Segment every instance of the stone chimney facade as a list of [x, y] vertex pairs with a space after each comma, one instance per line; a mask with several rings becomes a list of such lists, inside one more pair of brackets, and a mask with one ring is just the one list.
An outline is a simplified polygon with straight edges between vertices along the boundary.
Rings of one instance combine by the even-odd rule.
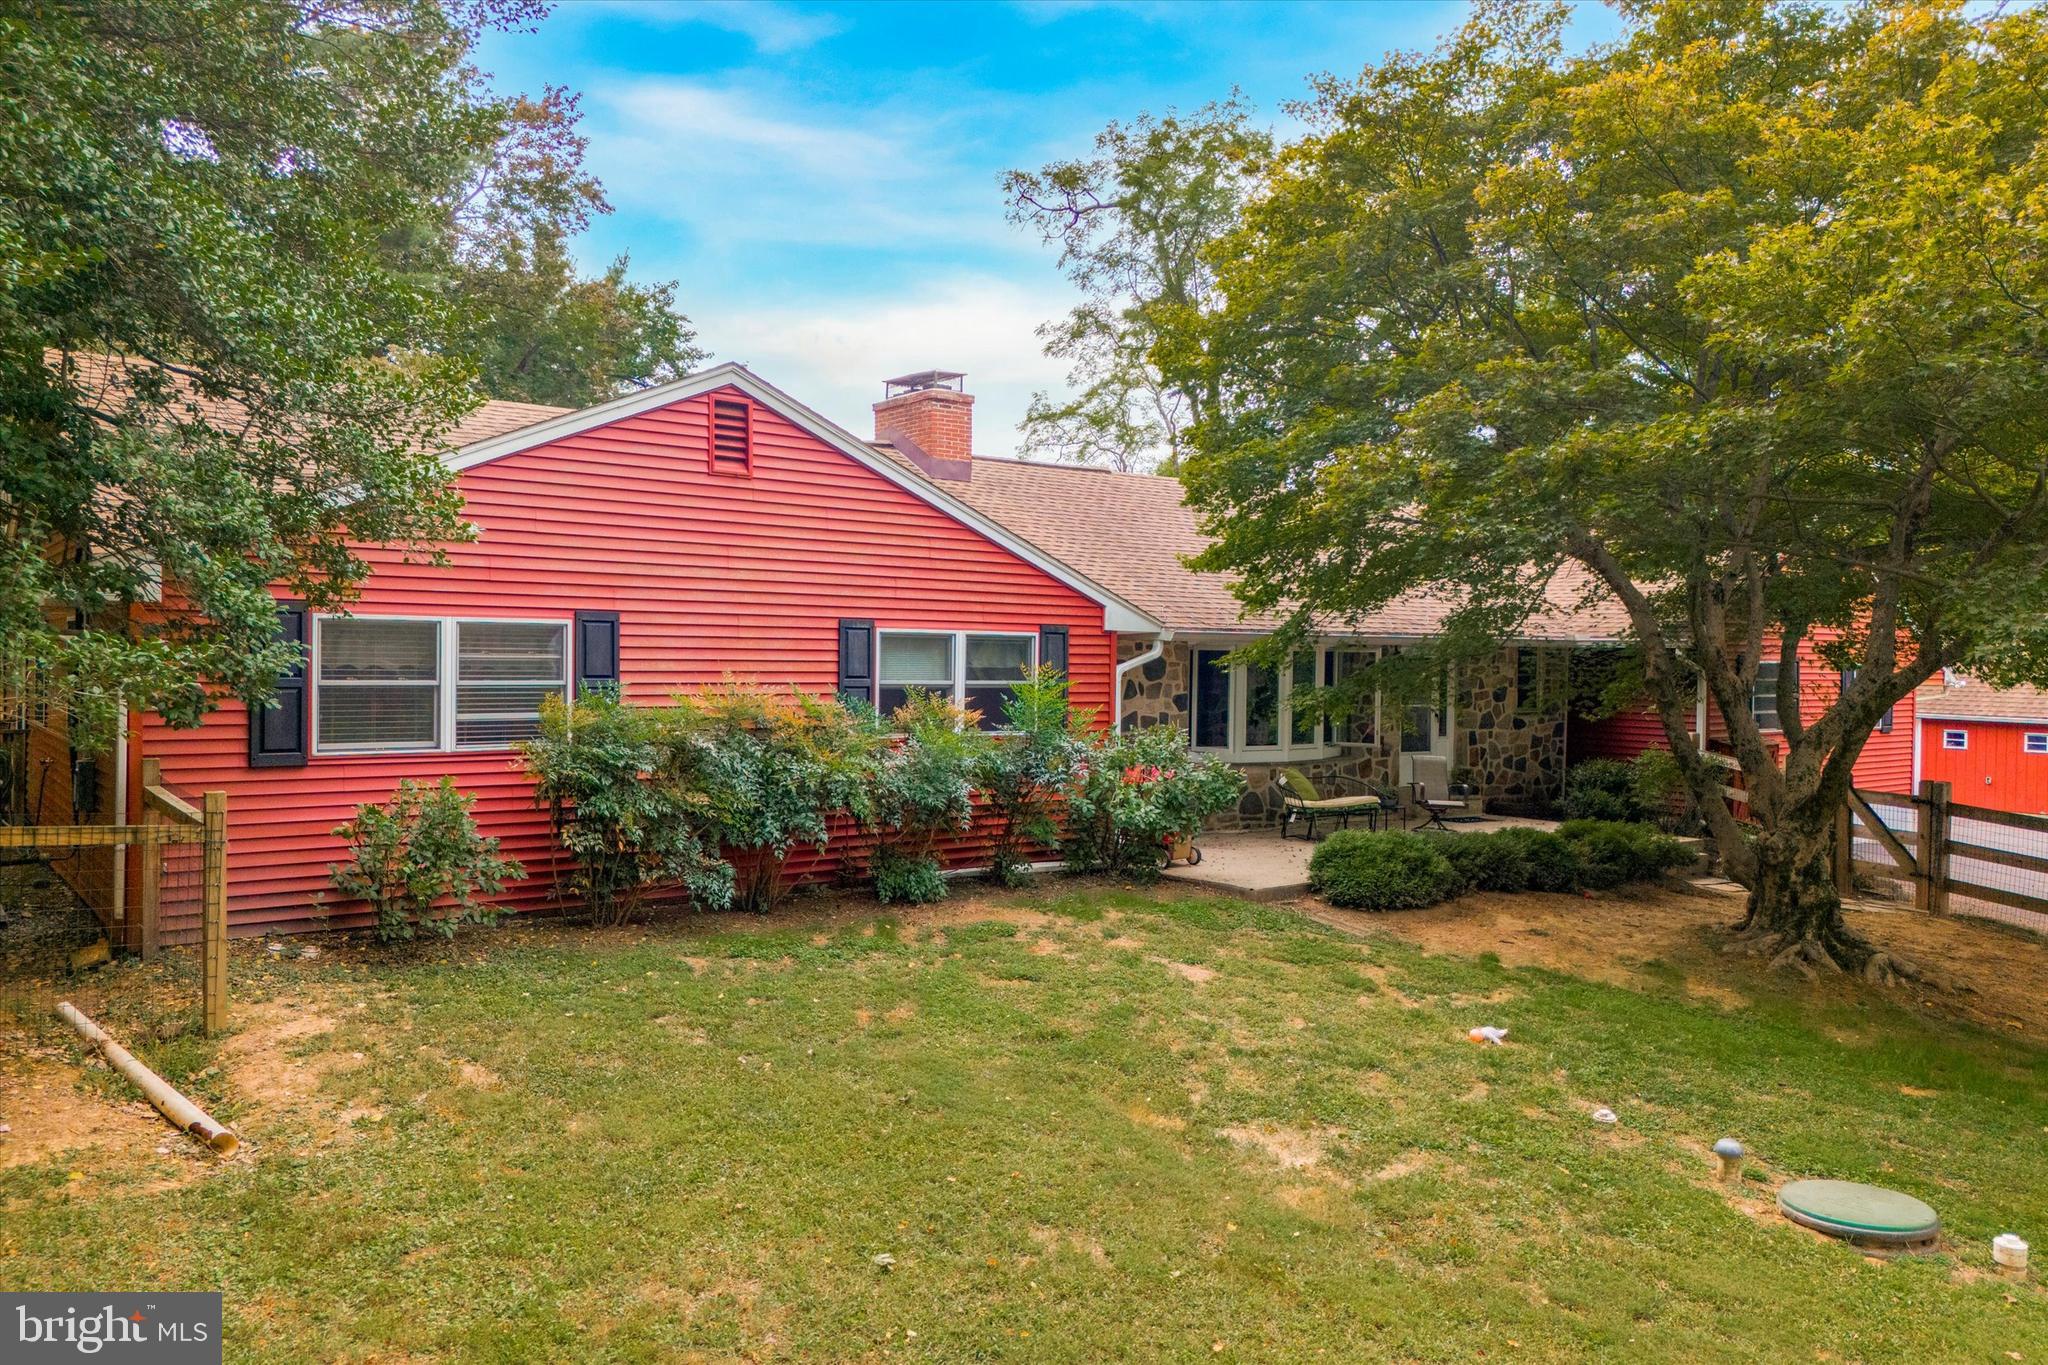
[[876, 440], [889, 442], [932, 477], [963, 481], [971, 476], [973, 396], [964, 391], [964, 375], [955, 372], [929, 371], [885, 381], [885, 398], [873, 405]]

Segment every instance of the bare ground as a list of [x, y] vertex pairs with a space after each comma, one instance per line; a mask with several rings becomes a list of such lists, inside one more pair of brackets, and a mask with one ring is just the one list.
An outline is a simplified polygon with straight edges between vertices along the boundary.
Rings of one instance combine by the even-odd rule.
[[[1743, 903], [1729, 895], [1683, 886], [1586, 896], [1474, 894], [1427, 910], [1377, 914], [1337, 909], [1315, 899], [1297, 903], [1305, 914], [1350, 933], [1388, 934], [1432, 952], [1471, 957], [1492, 952], [1504, 965], [1537, 967], [1633, 987], [1649, 984], [1649, 963], [1678, 967], [1689, 994], [1733, 1010], [1747, 1004], [1764, 967], [1757, 959], [1725, 952]], [[1848, 910], [1849, 925], [1879, 945], [1944, 977], [1953, 988], [1939, 992], [1906, 987], [1889, 993], [1937, 1015], [1962, 1018], [2011, 1034], [2031, 1036], [2039, 1032], [2038, 1003], [2048, 992], [2048, 943], [2034, 935], [1987, 920], [1869, 907]], [[1816, 983], [1815, 990], [1871, 990], [1841, 979]]]

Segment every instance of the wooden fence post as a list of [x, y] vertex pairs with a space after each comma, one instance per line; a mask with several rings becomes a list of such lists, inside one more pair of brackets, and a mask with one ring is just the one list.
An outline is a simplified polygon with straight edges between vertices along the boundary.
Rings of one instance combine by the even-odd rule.
[[1922, 829], [1918, 852], [1920, 881], [1916, 888], [1916, 906], [1938, 916], [1948, 913], [1948, 892], [1951, 784], [1923, 779], [1919, 793], [1922, 816]]
[[[159, 946], [160, 900], [162, 877], [163, 845], [154, 839], [145, 839], [138, 849], [138, 891], [136, 909], [130, 927], [134, 937], [130, 945], [145, 961], [154, 958]], [[141, 764], [141, 777], [144, 790], [161, 785], [161, 760], [145, 757]], [[160, 818], [145, 798], [140, 804], [140, 820], [145, 828], [154, 827]]]
[[1845, 800], [1836, 815], [1833, 854], [1834, 877], [1838, 895], [1845, 899], [1851, 896], [1854, 890], [1854, 817], [1849, 803]]
[[208, 1037], [218, 1033], [226, 1027], [227, 997], [226, 794], [222, 790], [204, 793], [203, 888], [203, 1028]]

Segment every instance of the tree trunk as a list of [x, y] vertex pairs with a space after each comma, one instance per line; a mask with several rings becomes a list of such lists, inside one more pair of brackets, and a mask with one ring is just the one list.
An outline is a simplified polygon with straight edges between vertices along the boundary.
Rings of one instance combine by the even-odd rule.
[[1755, 952], [1769, 954], [1773, 967], [1794, 969], [1810, 977], [1822, 971], [1845, 972], [1887, 984], [1902, 978], [1921, 979], [1917, 971], [1884, 951], [1850, 927], [1844, 919], [1826, 837], [1798, 839], [1791, 847], [1772, 839], [1758, 840], [1745, 920], [1738, 927], [1741, 942]]

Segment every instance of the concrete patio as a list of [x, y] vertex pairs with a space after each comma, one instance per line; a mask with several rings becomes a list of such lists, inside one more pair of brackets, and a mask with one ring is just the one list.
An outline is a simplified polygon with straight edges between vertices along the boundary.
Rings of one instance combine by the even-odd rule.
[[[1173, 864], [1163, 875], [1172, 882], [1257, 901], [1288, 900], [1308, 893], [1308, 861], [1316, 845], [1298, 838], [1282, 839], [1275, 827], [1253, 831], [1204, 834], [1197, 842], [1203, 856], [1200, 865]], [[1490, 815], [1448, 825], [1452, 833], [1483, 833], [1511, 826], [1556, 829], [1558, 821], [1519, 817]]]

